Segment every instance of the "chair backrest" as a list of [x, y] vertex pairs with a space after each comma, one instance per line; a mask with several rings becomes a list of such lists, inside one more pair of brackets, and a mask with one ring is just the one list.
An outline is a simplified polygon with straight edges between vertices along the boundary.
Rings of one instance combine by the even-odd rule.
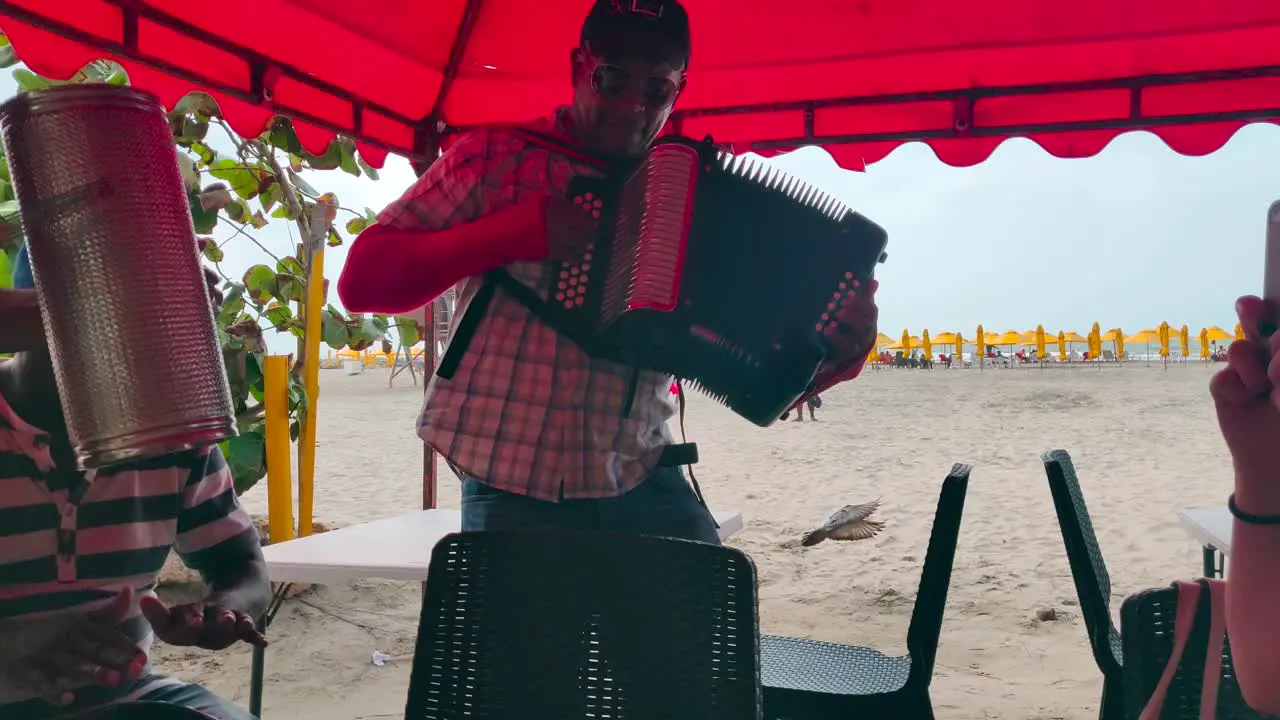
[[954, 561], [955, 553], [971, 469], [970, 465], [956, 463], [943, 482], [930, 535], [919, 587], [908, 631], [907, 644], [912, 661], [910, 682], [928, 684], [932, 676]]
[[1096, 662], [1106, 676], [1115, 676], [1120, 672], [1123, 660], [1120, 636], [1111, 618], [1109, 607], [1111, 589], [1109, 576], [1071, 458], [1065, 450], [1051, 450], [1041, 455], [1047, 476], [1054, 505], [1092, 651]]
[[[1174, 650], [1178, 596], [1177, 587], [1164, 587], [1140, 592], [1125, 598], [1120, 611], [1124, 661], [1123, 666], [1125, 717], [1138, 718], [1157, 685]], [[1205, 588], [1196, 609], [1197, 618], [1185, 647], [1182, 661], [1167, 691], [1161, 718], [1165, 720], [1199, 720], [1205, 663], [1209, 633], [1210, 595]], [[1269, 717], [1248, 708], [1236, 680], [1228, 637], [1223, 644], [1218, 698], [1215, 716], [1219, 720], [1259, 720]]]
[[465, 532], [444, 537], [434, 548], [423, 602], [405, 717], [410, 720], [594, 717], [644, 717], [709, 720], [759, 717], [761, 700], [756, 575], [752, 561], [738, 550], [687, 541], [634, 535], [557, 531]]

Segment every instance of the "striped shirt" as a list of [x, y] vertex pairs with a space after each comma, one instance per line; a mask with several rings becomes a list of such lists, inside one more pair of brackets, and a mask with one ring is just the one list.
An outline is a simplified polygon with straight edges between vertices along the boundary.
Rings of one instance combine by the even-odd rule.
[[[462, 471], [495, 488], [544, 500], [615, 497], [637, 486], [655, 465], [663, 448], [672, 442], [666, 423], [676, 409], [668, 391], [672, 377], [590, 358], [580, 347], [537, 319], [524, 305], [498, 289], [452, 378], [433, 377], [418, 424], [419, 436]], [[496, 128], [472, 132], [454, 143], [402, 197], [379, 214], [378, 223], [400, 230], [439, 230], [469, 222], [527, 200], [554, 195], [566, 196], [571, 178], [594, 173], [587, 165], [529, 143], [509, 132]], [[562, 266], [556, 262], [511, 264], [506, 270], [545, 299]], [[459, 284], [455, 327], [483, 281], [471, 277]], [[540, 130], [555, 131], [556, 117], [541, 121]], [[635, 377], [629, 412], [622, 412]]]
[[[139, 595], [154, 594], [157, 576], [173, 547], [192, 568], [206, 567], [220, 544], [254, 527], [251, 520], [238, 503], [227, 464], [219, 450], [193, 451], [82, 474], [54, 469], [48, 435], [24, 422], [0, 396], [0, 637], [5, 637], [0, 653], [24, 653], [39, 645], [58, 627], [60, 614], [92, 612], [108, 604], [115, 595], [130, 586]], [[122, 629], [143, 648], [149, 650], [153, 632], [135, 605]], [[29, 697], [22, 689], [0, 686], [0, 717], [5, 717], [5, 704]], [[177, 680], [155, 676], [129, 689], [132, 697]]]

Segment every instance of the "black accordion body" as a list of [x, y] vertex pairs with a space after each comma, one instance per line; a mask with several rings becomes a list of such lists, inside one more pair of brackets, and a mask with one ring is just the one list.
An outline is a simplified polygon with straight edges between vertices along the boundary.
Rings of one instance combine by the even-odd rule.
[[711, 142], [671, 136], [657, 141], [640, 164], [610, 180], [575, 179], [569, 194], [584, 210], [599, 214], [602, 231], [578, 264], [563, 265], [544, 304], [522, 288], [515, 288], [530, 309], [593, 356], [675, 375], [759, 426], [771, 425], [806, 392], [826, 354], [825, 332], [843, 303], [864, 288], [883, 258], [888, 236], [881, 228], [828, 195], [765, 164], [718, 151]]

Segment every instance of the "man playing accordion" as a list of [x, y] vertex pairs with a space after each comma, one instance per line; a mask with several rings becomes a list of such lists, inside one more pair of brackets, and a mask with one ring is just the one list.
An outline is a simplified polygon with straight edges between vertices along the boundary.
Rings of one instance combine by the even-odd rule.
[[[691, 49], [688, 15], [676, 0], [599, 0], [582, 26], [580, 46], [570, 52], [573, 103], [515, 133], [509, 128], [482, 128], [461, 137], [353, 243], [337, 291], [350, 311], [395, 313], [416, 310], [459, 282], [459, 320], [483, 284], [482, 275], [501, 266], [524, 285], [545, 296], [561, 263], [577, 260], [598, 231], [595, 220], [566, 198], [572, 178], [599, 174], [590, 158], [641, 158], [669, 118], [685, 84]], [[452, 373], [432, 379], [417, 430], [462, 476], [463, 531], [542, 527], [612, 530], [719, 543], [712, 515], [684, 477], [667, 422], [676, 411], [668, 393], [672, 377], [591, 357], [508, 294], [495, 293], [469, 341], [469, 348]], [[877, 334], [873, 283], [857, 302], [843, 307], [828, 338], [833, 349], [810, 391], [815, 393], [858, 374]]]

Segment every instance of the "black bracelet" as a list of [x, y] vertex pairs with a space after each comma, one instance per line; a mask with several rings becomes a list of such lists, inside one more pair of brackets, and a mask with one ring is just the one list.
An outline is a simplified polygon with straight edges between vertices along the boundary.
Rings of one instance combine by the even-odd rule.
[[1280, 515], [1256, 515], [1244, 512], [1236, 504], [1234, 493], [1228, 497], [1228, 509], [1233, 517], [1247, 524], [1262, 525], [1280, 525]]

